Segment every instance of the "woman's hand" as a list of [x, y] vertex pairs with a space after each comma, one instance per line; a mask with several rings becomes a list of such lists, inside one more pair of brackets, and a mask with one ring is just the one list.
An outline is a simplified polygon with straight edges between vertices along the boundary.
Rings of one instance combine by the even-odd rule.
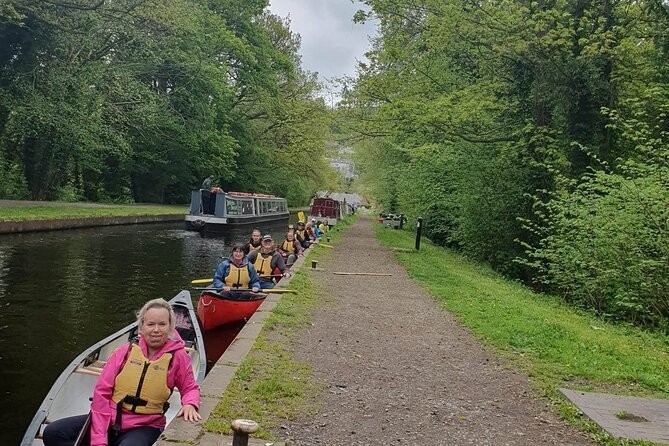
[[258, 287], [254, 287], [250, 290], [254, 293], [256, 293], [260, 290], [259, 289]]
[[231, 288], [230, 287], [226, 285], [226, 286], [223, 287], [223, 291], [225, 292], [229, 292]]
[[187, 404], [182, 406], [177, 415], [177, 418], [183, 415], [185, 421], [193, 422], [200, 421], [202, 418], [195, 407], [191, 404]]

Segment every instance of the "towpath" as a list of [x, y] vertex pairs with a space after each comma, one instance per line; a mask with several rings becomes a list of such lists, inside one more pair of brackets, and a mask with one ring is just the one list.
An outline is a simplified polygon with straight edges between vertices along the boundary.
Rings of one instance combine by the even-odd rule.
[[[278, 435], [295, 445], [579, 445], [590, 444], [585, 436], [560, 419], [530, 388], [527, 377], [508, 366], [503, 359], [483, 349], [477, 340], [410, 278], [402, 266], [394, 260], [392, 251], [379, 245], [373, 232], [371, 218], [360, 220], [348, 230], [344, 242], [335, 247], [332, 258], [327, 260], [324, 272], [311, 272], [328, 297], [327, 302], [315, 311], [313, 326], [306, 330], [296, 344], [296, 358], [313, 365], [316, 378], [326, 383], [327, 389], [323, 396], [324, 406], [319, 413], [284, 424]], [[391, 273], [392, 276], [333, 275], [333, 271]]]

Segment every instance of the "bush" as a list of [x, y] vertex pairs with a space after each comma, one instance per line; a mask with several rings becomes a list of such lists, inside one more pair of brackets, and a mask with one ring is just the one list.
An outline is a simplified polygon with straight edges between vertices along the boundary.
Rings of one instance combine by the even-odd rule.
[[669, 113], [669, 92], [650, 89], [645, 97], [636, 98], [627, 102], [625, 112], [604, 110], [611, 121], [610, 127], [632, 156], [613, 171], [600, 170], [587, 173], [574, 190], [561, 196], [556, 195], [538, 214], [545, 216], [545, 226], [531, 228], [545, 235], [536, 247], [527, 246], [528, 259], [524, 263], [534, 268], [538, 274], [537, 279], [551, 291], [580, 306], [593, 309], [601, 314], [635, 323], [669, 329], [669, 131], [665, 128]]
[[3, 168], [0, 164], [0, 199], [5, 199], [20, 200], [29, 198], [29, 194], [24, 174], [20, 166], [16, 164], [10, 164]]

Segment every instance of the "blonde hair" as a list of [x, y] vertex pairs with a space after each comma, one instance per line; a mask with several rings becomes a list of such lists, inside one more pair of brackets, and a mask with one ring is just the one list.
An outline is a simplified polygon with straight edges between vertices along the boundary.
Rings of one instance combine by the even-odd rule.
[[172, 307], [168, 302], [161, 298], [157, 298], [149, 301], [145, 303], [143, 307], [138, 311], [137, 316], [138, 326], [141, 328], [145, 316], [148, 310], [155, 308], [161, 309], [160, 308], [164, 309], [168, 311], [169, 323], [170, 332], [175, 329], [175, 321], [176, 319], [174, 311]]

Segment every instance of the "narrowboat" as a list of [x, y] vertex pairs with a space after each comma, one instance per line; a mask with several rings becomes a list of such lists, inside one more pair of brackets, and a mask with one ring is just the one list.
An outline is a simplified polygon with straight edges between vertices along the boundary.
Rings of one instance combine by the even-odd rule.
[[185, 218], [187, 230], [214, 232], [221, 231], [229, 225], [254, 225], [260, 223], [288, 219], [289, 215], [286, 199], [272, 195], [236, 192], [225, 192], [218, 188], [210, 190], [202, 189], [192, 192], [189, 212]]
[[314, 218], [317, 222], [327, 220], [329, 226], [336, 225], [339, 218], [341, 218], [341, 203], [335, 199], [329, 198], [314, 198], [313, 201], [308, 218], [310, 220]]

